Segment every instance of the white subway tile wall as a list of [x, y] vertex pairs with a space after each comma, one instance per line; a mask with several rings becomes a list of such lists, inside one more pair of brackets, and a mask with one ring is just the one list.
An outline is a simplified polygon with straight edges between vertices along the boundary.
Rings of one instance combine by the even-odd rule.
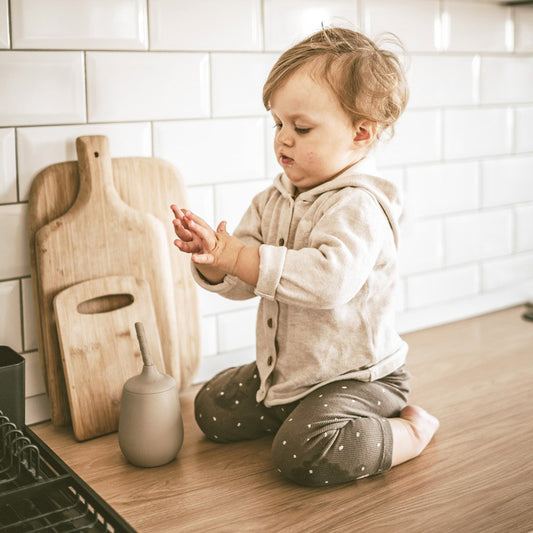
[[279, 54], [266, 54], [258, 56], [257, 54], [219, 53], [212, 53], [211, 58], [212, 88], [212, 116], [217, 117], [263, 115], [265, 111], [262, 101], [262, 95], [263, 83]]
[[[254, 196], [269, 185], [271, 181], [263, 180], [257, 181], [229, 183], [215, 186], [215, 195], [216, 199], [215, 206], [215, 220], [219, 221], [226, 220], [228, 231], [233, 232], [241, 219], [243, 214], [250, 204]], [[228, 206], [233, 208], [228, 212]]]
[[178, 0], [149, 0], [150, 38], [150, 50], [165, 50], [250, 51], [263, 51], [263, 32], [261, 0], [205, 0], [198, 1]]
[[518, 252], [532, 250], [533, 248], [533, 205], [516, 206], [516, 248]]
[[17, 189], [15, 153], [15, 130], [12, 128], [2, 128], [0, 131], [0, 204], [7, 203], [13, 203], [17, 201]]
[[401, 37], [403, 45], [411, 52], [420, 51], [429, 52], [439, 50], [439, 34], [435, 29], [435, 24], [440, 23], [439, 0], [429, 0], [425, 1], [415, 0], [404, 0], [400, 3], [389, 0], [361, 0], [362, 20], [361, 27], [369, 36], [374, 37], [391, 32]]
[[408, 275], [442, 268], [443, 264], [443, 225], [442, 220], [435, 218], [430, 219], [421, 220], [412, 226], [412, 230], [403, 232], [400, 254], [401, 273], [406, 276]]
[[533, 51], [533, 33], [531, 29], [533, 25], [533, 9], [528, 9], [526, 10], [522, 9], [518, 15], [514, 17], [515, 33], [515, 52], [529, 52]]
[[353, 26], [359, 24], [357, 1], [349, 0], [263, 0], [264, 24], [264, 42], [266, 50], [282, 51], [293, 44], [320, 28], [322, 24], [326, 25]]
[[453, 52], [512, 52], [514, 43], [514, 29], [512, 23], [512, 9], [489, 3], [483, 5], [461, 0], [444, 0], [442, 15], [442, 50]]
[[10, 44], [9, 31], [9, 22], [8, 11], [9, 9], [8, 0], [0, 0], [0, 48], [9, 48]]
[[261, 179], [265, 174], [264, 117], [254, 117], [252, 118], [235, 118], [204, 120], [185, 120], [153, 123], [153, 134], [154, 156], [166, 159], [175, 165], [182, 173], [187, 184], [192, 185]]
[[[225, 218], [232, 231], [255, 193], [265, 187], [279, 170], [272, 150], [273, 124], [261, 104], [262, 85], [274, 60], [287, 46], [324, 25], [333, 24], [356, 28], [374, 37], [386, 31], [398, 35], [406, 47], [411, 96], [408, 109], [398, 123], [395, 137], [375, 150], [382, 172], [402, 188], [405, 196], [400, 282], [396, 293], [398, 324], [402, 332], [533, 300], [533, 7], [524, 6], [504, 7], [494, 0], [206, 0], [77, 0], [0, 0], [0, 225], [2, 232], [0, 275], [0, 344], [8, 345], [26, 357], [27, 422], [32, 423], [49, 416], [37, 342], [27, 238], [27, 203], [31, 182], [39, 171], [52, 163], [75, 159], [75, 137], [100, 133], [109, 137], [112, 157], [151, 156], [164, 158], [179, 168], [188, 189], [189, 205], [213, 225]], [[232, 302], [198, 289], [202, 325], [203, 360], [196, 380], [206, 379], [222, 368], [252, 360], [257, 300]]]
[[443, 56], [432, 54], [415, 56], [411, 57], [409, 74], [410, 96], [409, 108], [420, 107], [451, 106], [476, 105], [477, 93], [478, 73], [477, 64], [479, 63], [478, 56], [471, 55], [459, 56]]
[[180, 118], [209, 117], [209, 56], [205, 53], [188, 53], [166, 52], [155, 53], [133, 52], [129, 53], [113, 52], [89, 52], [86, 54], [88, 122], [143, 120], [159, 120]]
[[509, 209], [493, 210], [475, 213], [464, 213], [448, 217], [445, 222], [445, 261], [446, 265], [455, 265], [469, 263], [478, 260], [507, 255], [512, 253], [513, 241], [513, 212]]
[[23, 203], [14, 203], [0, 206], [0, 228], [2, 228], [2, 252], [0, 264], [0, 280], [20, 277], [29, 275], [30, 271], [29, 250], [27, 242], [27, 204]]
[[383, 143], [376, 148], [376, 156], [381, 166], [421, 163], [442, 160], [442, 113], [437, 109], [406, 110], [395, 126], [395, 134], [392, 140], [384, 139]]
[[415, 166], [407, 168], [406, 197], [411, 214], [419, 218], [442, 215], [449, 213], [474, 210], [478, 208], [480, 203], [479, 196], [479, 165], [477, 161], [467, 161]]
[[19, 194], [22, 201], [27, 201], [32, 181], [37, 174], [46, 167], [57, 162], [76, 160], [75, 138], [85, 135], [105, 135], [109, 138], [111, 157], [141, 156], [149, 158], [152, 154], [152, 139], [150, 123], [127, 123], [86, 124], [63, 126], [48, 126], [17, 128], [17, 143], [18, 177]]
[[449, 302], [453, 300], [476, 295], [479, 291], [479, 273], [477, 265], [470, 265], [442, 270], [429, 272], [407, 278], [407, 297], [410, 305], [414, 308], [425, 307], [429, 307], [438, 303]]
[[515, 109], [515, 133], [516, 137], [515, 141], [516, 145], [516, 152], [533, 152], [533, 136], [530, 129], [533, 122], [533, 106], [520, 106]]
[[482, 161], [482, 173], [483, 177], [482, 188], [482, 207], [490, 207], [504, 205], [520, 204], [522, 202], [533, 202], [533, 156], [518, 155], [513, 157], [505, 157], [493, 159], [489, 159]]
[[23, 126], [41, 124], [76, 123], [86, 121], [85, 102], [84, 58], [83, 52], [29, 51], [2, 51], [0, 55], [0, 73], [2, 81], [0, 85], [0, 126]]
[[11, 3], [11, 26], [13, 49], [132, 49], [143, 50], [147, 48], [148, 40], [146, 4], [144, 0], [80, 0], [74, 2], [69, 0], [17, 0]]
[[475, 107], [471, 108], [449, 108], [444, 110], [444, 137], [443, 142], [444, 146], [443, 157], [448, 160], [508, 154], [512, 151], [513, 135], [513, 111], [511, 107]]
[[0, 281], [0, 325], [1, 345], [5, 345], [9, 346], [14, 350], [20, 353], [23, 349], [22, 342], [22, 327], [20, 317], [21, 308], [20, 293], [20, 280]]
[[255, 315], [255, 309], [246, 309], [217, 315], [218, 347], [221, 352], [230, 352], [234, 350], [245, 348], [252, 345], [255, 341], [255, 326], [256, 322]]
[[32, 349], [37, 346], [37, 331], [34, 316], [33, 292], [31, 280], [30, 278], [24, 278], [21, 280], [22, 292], [23, 316], [24, 332], [24, 336], [23, 340], [24, 350]]
[[481, 104], [494, 104], [517, 103], [528, 102], [533, 86], [533, 58], [528, 58], [489, 57], [481, 59], [481, 76], [484, 81], [480, 97]]
[[514, 257], [506, 257], [484, 262], [482, 265], [482, 272], [483, 282], [482, 289], [485, 291], [493, 291], [500, 288], [504, 288], [514, 284], [517, 284], [531, 291], [531, 273], [533, 270], [533, 253], [529, 253], [516, 254]]

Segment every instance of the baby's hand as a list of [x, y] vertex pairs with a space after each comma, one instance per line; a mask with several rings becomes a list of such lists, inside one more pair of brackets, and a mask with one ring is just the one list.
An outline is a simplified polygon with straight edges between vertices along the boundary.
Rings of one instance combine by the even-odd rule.
[[175, 217], [173, 223], [176, 234], [178, 238], [173, 242], [181, 251], [193, 254], [203, 254], [213, 248], [215, 244], [214, 232], [205, 221], [188, 210], [184, 209], [180, 209], [175, 205], [170, 205]]
[[228, 234], [226, 230], [226, 222], [222, 221], [215, 231], [202, 219], [190, 211], [185, 209], [179, 210], [176, 205], [171, 206], [176, 217], [173, 222], [176, 234], [179, 238], [173, 242], [181, 251], [192, 254], [191, 258], [195, 263], [207, 265], [216, 267], [229, 274], [234, 274], [235, 266], [238, 259], [239, 253], [244, 246], [238, 239]]

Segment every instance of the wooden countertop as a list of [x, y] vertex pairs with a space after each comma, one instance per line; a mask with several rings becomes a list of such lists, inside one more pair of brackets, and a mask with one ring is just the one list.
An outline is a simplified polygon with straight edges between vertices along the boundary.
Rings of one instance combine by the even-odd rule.
[[441, 532], [449, 531], [488, 532], [524, 532], [533, 530], [533, 467], [531, 459], [533, 436], [533, 417], [531, 411], [533, 384], [533, 323], [521, 319], [524, 307], [517, 307], [475, 318], [404, 335], [411, 348], [407, 366], [413, 374], [411, 402], [420, 404], [440, 419], [441, 427], [436, 437], [421, 456], [382, 475], [341, 486], [316, 489], [297, 486], [281, 478], [272, 466], [270, 455], [271, 438], [232, 444], [216, 444], [204, 439], [193, 419], [192, 404], [197, 386], [181, 394], [186, 438], [177, 460], [163, 467], [143, 469], [129, 465], [121, 454], [116, 433], [81, 443], [76, 442], [71, 429], [54, 427], [48, 422], [31, 428], [139, 532], [234, 532], [239, 531], [344, 532], [348, 531]]

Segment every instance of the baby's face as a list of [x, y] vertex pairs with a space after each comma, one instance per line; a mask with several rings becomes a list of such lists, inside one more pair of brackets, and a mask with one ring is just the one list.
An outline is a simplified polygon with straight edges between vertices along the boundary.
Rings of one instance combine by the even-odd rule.
[[348, 167], [354, 164], [364, 156], [364, 152], [356, 141], [356, 130], [348, 116], [341, 107], [336, 96], [326, 82], [321, 82], [312, 78], [307, 68], [302, 68], [295, 72], [285, 83], [275, 90], [271, 98], [271, 113], [276, 125], [274, 147], [277, 159], [292, 183], [301, 191], [310, 189], [335, 177]]

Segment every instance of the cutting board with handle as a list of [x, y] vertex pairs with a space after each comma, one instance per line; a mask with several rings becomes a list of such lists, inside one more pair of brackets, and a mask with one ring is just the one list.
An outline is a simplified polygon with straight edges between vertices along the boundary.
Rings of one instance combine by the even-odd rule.
[[155, 365], [159, 368], [164, 367], [161, 345], [149, 285], [146, 281], [130, 276], [110, 276], [90, 280], [71, 286], [57, 294], [53, 301], [72, 421], [75, 438], [81, 441], [115, 431], [118, 427], [121, 394], [124, 383], [131, 377], [139, 373], [143, 365], [135, 330], [135, 323], [142, 321]]
[[[138, 210], [120, 197], [116, 183], [120, 183], [120, 191], [131, 188], [128, 198], [134, 197], [139, 204], [162, 210], [161, 204], [168, 191], [165, 186], [170, 182], [170, 165], [166, 165], [164, 172], [155, 176], [150, 172], [155, 165], [141, 161], [126, 161], [118, 175], [114, 175], [115, 166], [110, 157], [108, 139], [102, 135], [77, 138], [78, 163], [69, 162], [52, 165], [39, 174], [32, 185], [29, 204], [29, 231], [34, 293], [38, 322], [39, 346], [43, 361], [53, 423], [60, 426], [70, 421], [68, 401], [53, 311], [53, 298], [61, 291], [70, 286], [86, 280], [109, 275], [132, 275], [147, 280], [150, 286], [165, 362], [164, 368], [181, 384], [181, 355], [185, 352], [198, 359], [198, 343], [195, 293], [187, 266], [181, 263], [174, 276], [172, 271], [177, 263], [169, 241], [168, 204], [164, 208], [166, 225], [147, 210]], [[176, 316], [179, 308], [173, 297], [183, 287], [192, 287], [190, 291], [182, 290], [179, 305], [191, 309], [187, 322], [189, 333], [182, 341]], [[179, 277], [185, 271], [188, 277]], [[174, 186], [173, 193], [180, 187]], [[183, 342], [189, 343], [185, 348]]]

